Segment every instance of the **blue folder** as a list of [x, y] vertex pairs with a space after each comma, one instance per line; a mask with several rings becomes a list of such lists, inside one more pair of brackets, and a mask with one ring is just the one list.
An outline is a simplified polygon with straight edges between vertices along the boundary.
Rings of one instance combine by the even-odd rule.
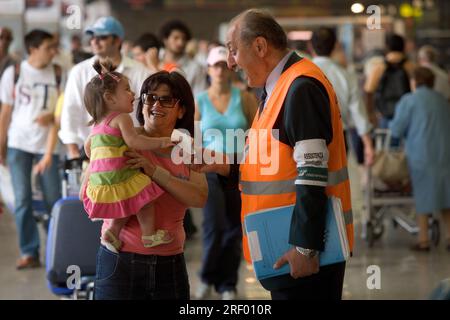
[[[273, 269], [273, 264], [293, 246], [288, 243], [292, 214], [294, 206], [292, 206], [280, 207], [256, 212], [246, 215], [244, 222], [246, 232], [248, 239], [250, 252], [254, 271], [258, 280], [290, 273], [290, 268], [288, 263], [277, 270]], [[339, 198], [330, 197], [328, 201], [326, 217], [325, 234], [325, 244], [324, 251], [320, 253], [319, 258], [321, 266], [342, 262], [347, 260], [349, 256], [349, 249], [343, 212]]]

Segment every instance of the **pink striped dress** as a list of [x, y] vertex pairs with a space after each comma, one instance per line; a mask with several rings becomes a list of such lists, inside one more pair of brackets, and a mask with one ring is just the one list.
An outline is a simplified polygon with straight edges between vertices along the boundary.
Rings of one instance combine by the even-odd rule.
[[159, 197], [164, 191], [147, 176], [137, 169], [131, 169], [126, 167], [126, 163], [129, 158], [124, 157], [123, 153], [127, 151], [128, 147], [125, 142], [119, 129], [110, 127], [109, 124], [119, 113], [113, 113], [99, 124], [93, 127], [91, 135], [91, 144], [90, 173], [89, 180], [84, 191], [84, 196], [83, 201], [85, 209], [90, 218], [96, 218], [111, 219], [122, 218], [134, 215], [145, 205]]

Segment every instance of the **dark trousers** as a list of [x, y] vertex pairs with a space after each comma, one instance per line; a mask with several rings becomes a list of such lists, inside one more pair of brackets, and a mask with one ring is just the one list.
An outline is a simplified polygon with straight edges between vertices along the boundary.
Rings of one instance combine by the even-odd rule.
[[190, 299], [190, 290], [186, 265], [183, 254], [168, 256], [145, 255], [123, 252], [117, 254], [110, 251], [103, 246], [100, 246], [97, 257], [96, 278], [95, 282], [94, 297], [95, 300], [186, 300]]
[[275, 290], [271, 290], [271, 296], [273, 300], [341, 300], [343, 287], [343, 283], [345, 271], [345, 262], [322, 267], [321, 266], [319, 273], [303, 278], [296, 280], [296, 285], [288, 288]]
[[223, 187], [216, 174], [207, 174], [209, 192], [207, 202], [203, 210], [204, 215], [203, 226], [203, 248], [202, 265], [200, 273], [201, 281], [207, 284], [214, 285], [217, 292], [221, 293], [225, 291], [236, 289], [238, 278], [238, 273], [241, 257], [241, 251], [242, 233], [240, 217], [241, 205], [240, 193], [238, 189], [227, 189]]

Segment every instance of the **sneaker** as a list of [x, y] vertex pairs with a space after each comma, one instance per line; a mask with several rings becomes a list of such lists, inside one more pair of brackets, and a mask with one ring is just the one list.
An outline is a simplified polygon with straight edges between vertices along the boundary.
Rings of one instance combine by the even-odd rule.
[[221, 294], [222, 298], [222, 300], [235, 300], [236, 298], [236, 292], [232, 290], [228, 290], [230, 291], [225, 291]]
[[195, 298], [201, 300], [203, 300], [209, 298], [211, 294], [212, 288], [212, 286], [208, 284], [201, 282], [200, 283], [195, 293]]

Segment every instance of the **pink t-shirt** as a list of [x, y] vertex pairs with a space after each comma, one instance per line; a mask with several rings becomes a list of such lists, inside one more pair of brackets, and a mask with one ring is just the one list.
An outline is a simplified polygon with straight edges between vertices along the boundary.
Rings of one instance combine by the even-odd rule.
[[[187, 207], [174, 198], [170, 193], [164, 192], [161, 196], [154, 201], [155, 211], [155, 229], [161, 229], [168, 230], [174, 239], [171, 243], [161, 245], [151, 248], [145, 248], [142, 243], [141, 238], [141, 230], [138, 222], [136, 216], [132, 216], [120, 233], [120, 239], [123, 244], [121, 251], [141, 254], [146, 255], [156, 255], [167, 256], [182, 253], [184, 248], [185, 234], [183, 226], [183, 220]], [[170, 154], [166, 155], [151, 153], [153, 152], [142, 152], [153, 164], [158, 165], [170, 171], [171, 174], [179, 178], [189, 180], [189, 169], [185, 164], [177, 165], [171, 161]], [[102, 227], [102, 234], [110, 224], [110, 220], [105, 220]]]

